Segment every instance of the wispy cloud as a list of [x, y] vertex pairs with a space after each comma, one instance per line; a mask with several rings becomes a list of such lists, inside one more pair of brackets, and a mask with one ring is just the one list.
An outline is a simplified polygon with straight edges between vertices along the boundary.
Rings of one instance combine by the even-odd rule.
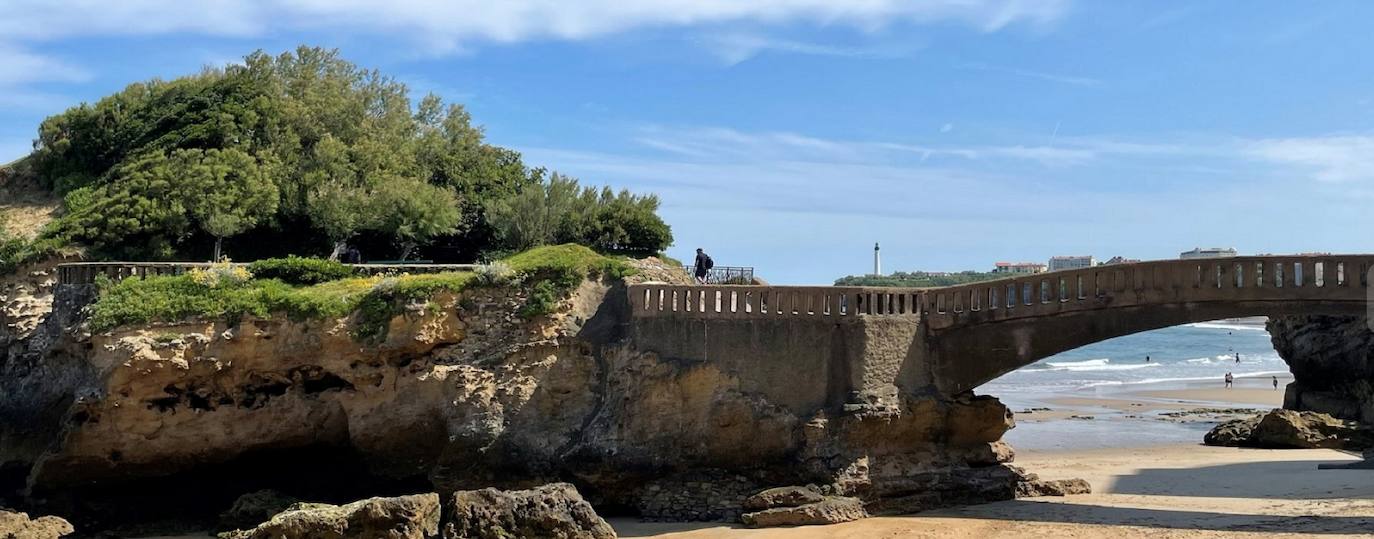
[[1252, 157], [1279, 164], [1289, 165], [1320, 181], [1336, 183], [1361, 182], [1374, 182], [1374, 135], [1332, 135], [1318, 137], [1266, 139], [1249, 142], [1244, 145], [1246, 153]]
[[978, 62], [969, 62], [956, 65], [960, 69], [1001, 73], [1013, 75], [1020, 77], [1036, 79], [1056, 83], [1081, 86], [1097, 86], [1103, 84], [1102, 80], [1090, 77], [1066, 75], [1012, 67], [999, 66]]
[[0, 88], [38, 82], [81, 82], [89, 79], [90, 75], [87, 71], [51, 56], [34, 53], [0, 42]]
[[[909, 158], [914, 155], [922, 162], [935, 158], [951, 158], [970, 161], [1001, 160], [1027, 161], [1049, 166], [1068, 166], [1086, 163], [1105, 153], [1145, 152], [1146, 145], [1133, 145], [1091, 141], [1072, 141], [1061, 145], [1023, 144], [957, 146], [898, 141], [855, 141], [823, 138], [789, 132], [745, 132], [723, 127], [670, 127], [655, 126], [642, 128], [633, 140], [645, 146], [686, 157], [731, 160], [769, 158], [870, 162]], [[941, 133], [949, 132], [942, 128]]]
[[76, 35], [126, 35], [183, 32], [219, 35], [254, 35], [269, 31], [320, 27], [416, 37], [438, 44], [458, 44], [468, 42], [516, 42], [537, 39], [580, 39], [640, 28], [746, 23], [775, 24], [802, 22], [870, 29], [898, 22], [927, 23], [952, 21], [992, 32], [1017, 23], [1043, 25], [1056, 21], [1067, 11], [1068, 0], [870, 0], [859, 2], [836, 2], [828, 0], [778, 0], [750, 2], [731, 0], [662, 0], [651, 2], [608, 0], [555, 1], [541, 0], [398, 0], [384, 3], [367, 0], [244, 0], [232, 3], [221, 0], [72, 0], [64, 2], [45, 0], [10, 0], [0, 5], [0, 35], [12, 40], [52, 39]]
[[894, 58], [908, 55], [920, 47], [908, 46], [904, 47], [884, 46], [851, 47], [791, 40], [752, 34], [729, 34], [712, 36], [699, 40], [702, 45], [717, 56], [727, 65], [734, 65], [750, 59], [763, 53], [775, 53], [850, 58]]

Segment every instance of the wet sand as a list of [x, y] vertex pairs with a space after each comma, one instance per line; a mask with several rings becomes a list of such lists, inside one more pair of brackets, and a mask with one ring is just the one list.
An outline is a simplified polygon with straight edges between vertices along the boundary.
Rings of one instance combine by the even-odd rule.
[[1064, 497], [1018, 500], [928, 512], [909, 516], [875, 518], [828, 526], [752, 530], [716, 524], [665, 524], [618, 520], [612, 522], [622, 537], [653, 537], [670, 539], [743, 538], [753, 539], [888, 538], [1086, 537], [1141, 538], [1281, 537], [1288, 536], [1357, 537], [1374, 532], [1374, 470], [1316, 470], [1316, 463], [1357, 460], [1352, 455], [1330, 450], [1263, 450], [1207, 447], [1198, 445], [1173, 445], [1142, 448], [1019, 454], [1016, 463], [1047, 478], [1082, 477], [1094, 485], [1094, 494]]

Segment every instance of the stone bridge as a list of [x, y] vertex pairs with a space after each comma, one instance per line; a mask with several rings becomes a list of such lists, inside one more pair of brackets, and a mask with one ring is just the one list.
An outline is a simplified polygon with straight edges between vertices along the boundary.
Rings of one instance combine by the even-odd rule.
[[873, 402], [903, 394], [915, 396], [953, 396], [1053, 354], [1116, 337], [1188, 323], [1244, 316], [1307, 314], [1365, 314], [1373, 255], [1325, 255], [1317, 256], [1269, 256], [1142, 262], [1027, 275], [943, 288], [907, 288], [634, 285], [628, 288], [633, 346], [672, 360], [713, 362], [740, 379], [742, 389], [764, 392], [770, 400], [802, 408]]

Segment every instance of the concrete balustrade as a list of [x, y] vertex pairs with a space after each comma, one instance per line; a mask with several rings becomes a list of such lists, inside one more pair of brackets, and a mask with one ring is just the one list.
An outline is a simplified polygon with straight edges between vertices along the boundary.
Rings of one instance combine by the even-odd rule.
[[[110, 279], [116, 281], [132, 277], [143, 277], [165, 275], [181, 275], [192, 269], [211, 267], [212, 263], [184, 262], [81, 262], [58, 265], [58, 284], [74, 285], [94, 283], [98, 275], [104, 275]], [[394, 273], [429, 273], [473, 271], [479, 266], [474, 264], [349, 264], [361, 276]], [[247, 264], [234, 262], [233, 266], [247, 266]]]
[[630, 295], [636, 317], [670, 316], [700, 318], [783, 316], [908, 316], [925, 318], [935, 328], [1044, 316], [1077, 311], [1156, 304], [1219, 301], [1284, 301], [1305, 300], [1360, 301], [1366, 298], [1369, 269], [1374, 266], [1374, 255], [1326, 255], [1297, 257], [1243, 257], [1215, 259], [1157, 261], [1050, 272], [940, 288], [924, 288], [650, 285], [634, 285]]

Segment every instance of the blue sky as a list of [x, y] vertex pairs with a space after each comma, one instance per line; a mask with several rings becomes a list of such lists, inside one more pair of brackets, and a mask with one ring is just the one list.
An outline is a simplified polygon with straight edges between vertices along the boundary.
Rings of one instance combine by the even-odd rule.
[[1369, 59], [1374, 3], [949, 0], [917, 1], [728, 0], [582, 1], [145, 0], [101, 1], [7, 0], [0, 4], [0, 163], [25, 154], [42, 118], [142, 79], [190, 74], [204, 65], [231, 62], [258, 47], [276, 53], [303, 44], [338, 47], [348, 59], [398, 77], [419, 95], [431, 91], [468, 106], [494, 143], [521, 150], [528, 163], [562, 171], [588, 182], [659, 193], [678, 242], [669, 252], [686, 260], [695, 246], [705, 247], [720, 265], [751, 265], [773, 283], [821, 283], [868, 270], [873, 241], [882, 241], [886, 270], [988, 269], [997, 260], [1044, 260], [1056, 253], [1167, 259], [1195, 246], [1233, 246], [1245, 253], [1321, 251], [1374, 252], [1374, 237], [1365, 234], [1374, 197], [1374, 68]]

